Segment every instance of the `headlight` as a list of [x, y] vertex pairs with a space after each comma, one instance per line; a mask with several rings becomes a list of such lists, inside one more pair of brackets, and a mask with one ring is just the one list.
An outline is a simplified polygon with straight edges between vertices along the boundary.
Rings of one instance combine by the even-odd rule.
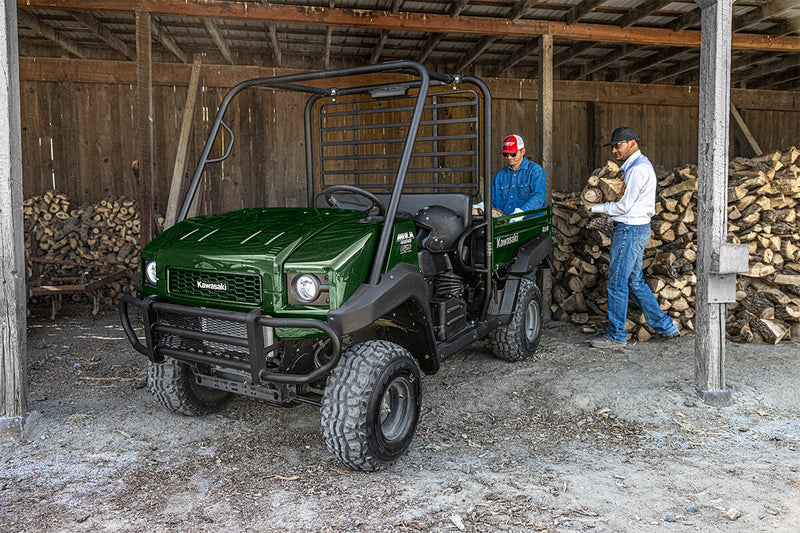
[[150, 284], [155, 286], [157, 283], [156, 265], [156, 261], [148, 261], [145, 266], [145, 273], [146, 281]]
[[293, 282], [293, 288], [296, 298], [304, 303], [312, 302], [318, 298], [320, 291], [320, 282], [316, 276], [309, 274], [303, 274], [295, 278]]

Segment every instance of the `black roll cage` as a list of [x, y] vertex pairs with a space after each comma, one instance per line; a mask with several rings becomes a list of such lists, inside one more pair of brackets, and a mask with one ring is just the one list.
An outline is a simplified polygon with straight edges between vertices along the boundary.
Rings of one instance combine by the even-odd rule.
[[[308, 206], [313, 208], [313, 167], [311, 110], [315, 102], [322, 98], [364, 93], [401, 86], [418, 90], [413, 112], [392, 190], [390, 202], [386, 210], [385, 221], [376, 249], [367, 283], [374, 286], [378, 283], [389, 251], [393, 232], [393, 226], [430, 85], [455, 85], [468, 82], [478, 88], [483, 99], [483, 196], [485, 204], [491, 206], [491, 95], [487, 85], [481, 80], [473, 76], [448, 75], [429, 72], [422, 64], [412, 61], [394, 61], [327, 71], [319, 71], [272, 77], [263, 77], [247, 80], [236, 85], [227, 93], [221, 102], [177, 218], [178, 223], [186, 218], [207, 164], [224, 160], [230, 155], [234, 140], [233, 132], [223, 118], [233, 98], [245, 89], [259, 87], [307, 93], [311, 95], [306, 104], [304, 114]], [[330, 87], [324, 88], [303, 84], [309, 81], [340, 78], [375, 73], [394, 73], [405, 74], [416, 77], [412, 81], [342, 88]], [[486, 269], [484, 299], [480, 318], [485, 319], [491, 297], [492, 273], [490, 266], [492, 262], [492, 226], [491, 209], [484, 209]], [[225, 128], [230, 136], [225, 152], [221, 157], [211, 160], [209, 156], [221, 127]]]

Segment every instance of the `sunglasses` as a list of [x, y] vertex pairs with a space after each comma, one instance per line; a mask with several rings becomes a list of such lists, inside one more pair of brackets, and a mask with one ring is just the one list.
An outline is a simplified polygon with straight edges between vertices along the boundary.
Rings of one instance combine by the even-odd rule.
[[611, 147], [612, 150], [618, 150], [622, 144], [630, 142], [631, 141], [619, 141], [621, 142], [614, 143]]
[[515, 158], [518, 154], [520, 152], [516, 152], [512, 153], [502, 153], [503, 157]]

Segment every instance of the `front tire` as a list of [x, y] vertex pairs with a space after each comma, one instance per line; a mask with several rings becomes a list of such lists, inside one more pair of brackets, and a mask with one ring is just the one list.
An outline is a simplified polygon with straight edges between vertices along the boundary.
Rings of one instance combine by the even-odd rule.
[[330, 452], [342, 462], [354, 469], [368, 471], [380, 470], [393, 463], [408, 450], [417, 425], [421, 403], [420, 371], [417, 363], [407, 350], [389, 341], [374, 340], [357, 344], [346, 351], [339, 364], [329, 376], [322, 403], [321, 422], [324, 440]]
[[174, 412], [189, 416], [199, 416], [214, 412], [230, 398], [231, 393], [208, 388], [197, 384], [194, 371], [189, 364], [167, 357], [163, 363], [148, 362], [148, 386], [155, 398], [165, 407]]
[[489, 337], [491, 351], [496, 357], [509, 361], [520, 361], [533, 356], [539, 346], [542, 330], [542, 295], [536, 284], [526, 278], [522, 278], [519, 285], [516, 303], [513, 312], [511, 322], [504, 326], [498, 327]]

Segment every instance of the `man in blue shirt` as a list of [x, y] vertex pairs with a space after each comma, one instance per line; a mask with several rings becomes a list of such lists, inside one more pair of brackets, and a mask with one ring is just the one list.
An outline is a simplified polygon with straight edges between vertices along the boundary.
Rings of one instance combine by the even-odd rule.
[[[523, 138], [518, 135], [509, 135], [504, 139], [501, 153], [507, 164], [494, 175], [492, 182], [492, 198], [493, 216], [501, 216], [528, 211], [544, 207], [545, 201], [545, 174], [541, 166], [524, 158], [526, 152]], [[475, 205], [475, 213], [483, 212], [483, 203]]]
[[507, 164], [494, 175], [492, 183], [492, 206], [506, 215], [532, 210], [544, 207], [545, 201], [545, 174], [541, 166], [524, 158], [526, 152], [523, 139], [518, 135], [509, 135], [504, 139], [501, 153]]

